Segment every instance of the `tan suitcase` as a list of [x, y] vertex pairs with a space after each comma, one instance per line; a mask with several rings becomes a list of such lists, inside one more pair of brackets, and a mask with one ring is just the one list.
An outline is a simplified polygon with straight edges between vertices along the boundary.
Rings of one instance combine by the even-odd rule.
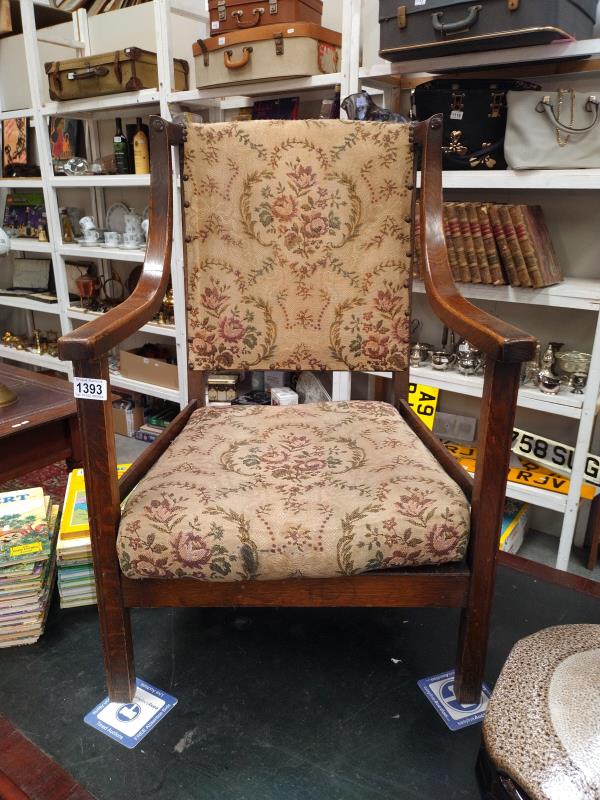
[[220, 36], [198, 41], [193, 47], [197, 88], [204, 88], [224, 85], [307, 76], [317, 74], [339, 72], [341, 63], [341, 34], [311, 23], [298, 22], [288, 26], [276, 25], [265, 25], [250, 30], [227, 33]]
[[[113, 52], [73, 59], [45, 63], [45, 70], [48, 75], [50, 99], [55, 100], [68, 100], [154, 88], [158, 88], [157, 54], [135, 47], [131, 47]], [[175, 58], [175, 90], [187, 90], [189, 66], [186, 61]]]
[[322, 13], [323, 5], [322, 0], [265, 0], [261, 2], [254, 0], [209, 0], [210, 26], [211, 36], [217, 36], [222, 33], [271, 24], [288, 24], [296, 22], [310, 22], [320, 25], [322, 20]]

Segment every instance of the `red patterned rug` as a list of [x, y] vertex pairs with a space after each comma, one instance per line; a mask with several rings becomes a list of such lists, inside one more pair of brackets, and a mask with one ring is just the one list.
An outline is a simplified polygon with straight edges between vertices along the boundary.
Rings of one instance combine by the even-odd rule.
[[10, 491], [18, 489], [28, 488], [40, 486], [44, 489], [44, 493], [50, 495], [53, 503], [63, 504], [67, 481], [68, 472], [64, 461], [55, 463], [37, 470], [35, 470], [0, 484], [0, 492]]

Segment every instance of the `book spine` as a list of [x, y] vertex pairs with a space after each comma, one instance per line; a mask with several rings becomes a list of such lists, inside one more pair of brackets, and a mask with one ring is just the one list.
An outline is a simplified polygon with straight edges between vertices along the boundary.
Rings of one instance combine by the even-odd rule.
[[461, 233], [464, 244], [471, 282], [475, 284], [481, 283], [482, 281], [478, 266], [474, 243], [471, 234], [470, 226], [465, 203], [457, 203], [457, 213], [459, 221]]
[[520, 287], [520, 282], [517, 275], [516, 266], [512, 254], [505, 236], [503, 227], [499, 212], [499, 206], [495, 204], [489, 204], [488, 209], [496, 243], [497, 244], [503, 267], [509, 284], [514, 287]]
[[532, 284], [524, 257], [522, 253], [516, 231], [510, 213], [508, 205], [500, 205], [498, 208], [505, 236], [513, 258], [515, 265], [519, 282], [521, 286], [531, 288]]
[[450, 234], [453, 242], [459, 270], [460, 280], [467, 283], [471, 283], [471, 276], [463, 242], [457, 210], [455, 203], [448, 203], [448, 218]]
[[491, 273], [483, 240], [483, 237], [475, 203], [466, 203], [466, 210], [471, 232], [471, 236], [474, 244], [480, 276], [483, 284], [492, 285], [492, 280]]
[[523, 206], [523, 213], [534, 248], [538, 257], [540, 269], [545, 286], [553, 285], [562, 282], [564, 278], [541, 206]]
[[518, 238], [521, 251], [525, 261], [529, 277], [534, 288], [540, 288], [544, 286], [544, 281], [541, 274], [539, 262], [526, 223], [523, 213], [523, 206], [515, 205], [510, 205], [509, 212]]
[[477, 212], [488, 263], [490, 271], [491, 280], [493, 285], [504, 285], [506, 281], [503, 275], [500, 257], [495, 240], [489, 213], [488, 206], [477, 204]]
[[445, 203], [443, 207], [443, 219], [444, 233], [449, 264], [451, 269], [452, 274], [454, 281], [460, 281], [460, 273], [457, 256], [455, 250], [453, 240], [450, 233], [450, 228], [447, 204]]
[[418, 200], [415, 204], [414, 229], [413, 233], [414, 241], [411, 269], [413, 278], [416, 279], [423, 279], [423, 272], [420, 241], [420, 204]]

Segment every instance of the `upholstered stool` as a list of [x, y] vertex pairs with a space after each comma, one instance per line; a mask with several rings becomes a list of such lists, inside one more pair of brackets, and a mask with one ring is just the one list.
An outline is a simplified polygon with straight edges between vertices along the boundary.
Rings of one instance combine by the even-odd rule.
[[483, 728], [483, 746], [477, 765], [480, 784], [484, 798], [536, 800], [598, 800], [600, 796], [600, 625], [568, 625], [548, 628], [519, 641], [514, 647], [500, 675], [489, 704]]

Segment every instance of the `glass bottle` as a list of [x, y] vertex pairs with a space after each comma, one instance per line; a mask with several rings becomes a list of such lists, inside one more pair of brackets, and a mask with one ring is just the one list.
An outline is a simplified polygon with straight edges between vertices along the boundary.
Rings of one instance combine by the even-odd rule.
[[150, 174], [150, 168], [148, 139], [142, 127], [142, 118], [136, 118], [137, 130], [133, 139], [134, 164], [135, 174]]
[[113, 140], [113, 150], [115, 158], [116, 170], [118, 174], [130, 174], [130, 168], [127, 137], [123, 134], [121, 118], [116, 118], [116, 131]]

